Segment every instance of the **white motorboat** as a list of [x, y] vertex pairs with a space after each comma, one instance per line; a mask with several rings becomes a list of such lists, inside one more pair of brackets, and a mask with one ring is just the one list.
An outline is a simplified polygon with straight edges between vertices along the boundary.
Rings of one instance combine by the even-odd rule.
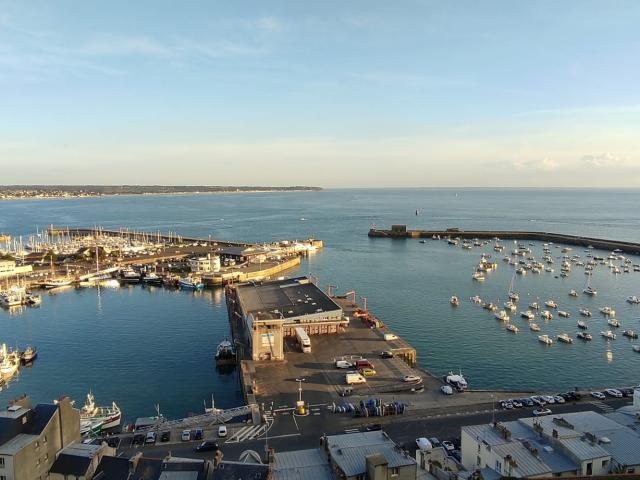
[[601, 313], [606, 316], [615, 316], [615, 312], [616, 313], [614, 309], [608, 306], [604, 306], [604, 307], [599, 308], [600, 313]]
[[516, 273], [523, 276], [526, 275], [527, 272], [525, 268], [520, 267], [516, 269]]
[[602, 336], [607, 339], [616, 339], [616, 335], [610, 330], [606, 330], [608, 331], [602, 331], [600, 332], [601, 336]]
[[623, 336], [624, 336], [631, 339], [637, 339], [639, 335], [638, 334], [638, 333], [633, 330], [626, 330], [623, 332]]
[[0, 306], [7, 308], [9, 308], [17, 306], [22, 305], [23, 301], [23, 297], [18, 293], [9, 291], [0, 292]]
[[528, 320], [533, 320], [535, 317], [534, 313], [531, 311], [529, 310], [525, 312], [520, 312], [520, 316]]
[[478, 295], [474, 295], [476, 296], [470, 297], [470, 301], [473, 303], [477, 304], [481, 304], [482, 303], [482, 299]]
[[502, 321], [508, 321], [511, 319], [510, 318], [505, 310], [500, 310], [500, 311], [494, 314], [495, 318]]
[[569, 296], [573, 297], [577, 297], [578, 296], [578, 292], [577, 294], [576, 290], [572, 289], [571, 291], [570, 289]]
[[565, 343], [569, 343], [567, 344], [573, 343], [573, 339], [566, 333], [562, 333], [558, 335], [557, 336], [557, 340], [560, 342]]
[[483, 304], [483, 309], [490, 310], [488, 311], [493, 311], [497, 310], [497, 306], [494, 304], [490, 302], [487, 302]]
[[485, 276], [480, 272], [474, 272], [472, 275], [472, 279], [475, 281], [479, 282], [483, 282], [485, 280]]
[[566, 311], [558, 311], [558, 315], [561, 317], [565, 318], [569, 318], [570, 317], [570, 313]]
[[458, 297], [454, 295], [455, 296], [451, 296], [450, 301], [451, 305], [456, 306], [460, 305], [459, 304], [459, 300]]
[[558, 307], [558, 305], [555, 301], [550, 299], [545, 302], [545, 305], [550, 308], [554, 308], [554, 309]]
[[639, 352], [640, 354], [640, 345], [633, 345], [633, 349], [635, 352]]
[[546, 310], [545, 310], [539, 315], [546, 320], [551, 320], [553, 317], [552, 313], [550, 311]]
[[504, 308], [512, 312], [516, 312], [517, 310], [517, 305], [511, 300], [504, 303]]
[[[590, 296], [596, 296], [597, 294], [597, 290], [594, 289], [591, 285], [587, 285], [583, 290], [584, 293]], [[590, 274], [588, 277], [589, 281], [591, 278]]]
[[506, 330], [511, 332], [514, 333], [518, 333], [519, 331], [518, 327], [512, 324], [508, 324], [506, 327]]
[[633, 304], [640, 304], [640, 298], [636, 297], [638, 296], [632, 295], [634, 296], [628, 296], [626, 299], [627, 302]]
[[538, 337], [539, 342], [549, 345], [553, 344], [553, 341], [548, 335], [544, 334], [539, 336]]
[[585, 307], [581, 307], [579, 311], [580, 315], [587, 317], [591, 317], [592, 315], [591, 311]]
[[586, 332], [580, 332], [577, 334], [577, 338], [586, 341], [591, 341], [592, 339], [592, 335]]
[[535, 332], [539, 332], [541, 330], [538, 324], [534, 323], [531, 323], [530, 326], [530, 330]]
[[465, 390], [468, 388], [468, 384], [466, 380], [461, 373], [455, 375], [453, 372], [449, 372], [449, 374], [444, 378], [445, 382], [459, 390]]
[[583, 329], [588, 329], [588, 327], [587, 323], [582, 320], [579, 320], [577, 323], [578, 328]]
[[529, 308], [537, 310], [540, 308], [539, 304], [536, 302], [532, 302], [534, 303], [529, 304]]
[[607, 321], [608, 325], [612, 326], [613, 327], [620, 327], [620, 324], [618, 320], [614, 318], [610, 317]]

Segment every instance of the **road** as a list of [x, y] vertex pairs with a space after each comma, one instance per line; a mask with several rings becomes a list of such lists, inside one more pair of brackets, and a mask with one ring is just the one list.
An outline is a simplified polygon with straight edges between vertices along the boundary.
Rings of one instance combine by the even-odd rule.
[[[294, 416], [291, 411], [276, 412], [267, 435], [262, 434], [254, 439], [251, 435], [251, 426], [230, 426], [228, 441], [219, 440], [226, 460], [236, 460], [244, 450], [254, 450], [260, 454], [264, 454], [266, 444], [277, 452], [319, 447], [319, 438], [324, 434], [338, 434], [365, 428], [377, 424], [381, 426], [397, 444], [415, 454], [415, 439], [419, 437], [436, 437], [442, 440], [459, 438], [461, 426], [488, 423], [494, 419], [498, 421], [511, 421], [532, 416], [531, 408], [508, 410], [485, 410], [480, 413], [468, 412], [448, 412], [421, 418], [412, 416], [371, 417], [367, 419], [355, 419], [345, 414], [341, 415], [328, 412], [324, 406], [311, 407], [311, 414], [305, 417]], [[124, 439], [118, 451], [118, 455], [129, 456], [142, 451], [145, 456], [162, 457], [169, 454], [180, 457], [197, 458], [212, 458], [212, 452], [201, 453], [195, 452], [195, 446], [200, 442], [189, 442], [143, 446], [131, 446], [130, 437], [128, 441]], [[632, 403], [630, 398], [608, 399], [604, 401], [587, 400], [551, 406], [553, 414], [592, 410], [602, 414]], [[241, 437], [247, 435], [240, 441], [234, 441], [234, 434], [243, 428]]]

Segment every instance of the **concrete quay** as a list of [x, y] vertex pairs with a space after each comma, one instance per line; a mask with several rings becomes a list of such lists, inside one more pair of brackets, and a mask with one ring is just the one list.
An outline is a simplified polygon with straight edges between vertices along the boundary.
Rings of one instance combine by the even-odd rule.
[[598, 249], [611, 251], [617, 249], [629, 254], [640, 254], [640, 243], [573, 235], [548, 232], [532, 231], [486, 230], [463, 230], [456, 228], [451, 228], [443, 230], [408, 230], [405, 225], [394, 225], [389, 229], [383, 229], [373, 228], [369, 230], [368, 236], [374, 238], [431, 238], [435, 236], [442, 238], [485, 239], [498, 238], [502, 240], [533, 240], [550, 243], [550, 242], [585, 247], [591, 246]]

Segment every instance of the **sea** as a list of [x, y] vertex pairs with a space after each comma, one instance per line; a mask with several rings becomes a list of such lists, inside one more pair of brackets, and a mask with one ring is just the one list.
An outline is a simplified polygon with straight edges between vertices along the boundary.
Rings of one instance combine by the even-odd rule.
[[[640, 273], [612, 274], [606, 266], [596, 267], [591, 283], [599, 292], [594, 298], [581, 294], [587, 278], [578, 266], [567, 278], [560, 278], [561, 247], [552, 246], [555, 272], [515, 277], [514, 288], [521, 296], [519, 313], [529, 302], [555, 299], [572, 317], [537, 322], [550, 337], [565, 332], [575, 338], [579, 307], [586, 306], [594, 312], [588, 326], [594, 341], [544, 346], [516, 312], [510, 316], [521, 332], [512, 335], [489, 313], [468, 300], [474, 295], [503, 304], [514, 276], [512, 268], [489, 246], [465, 250], [442, 241], [395, 240], [367, 237], [368, 228], [404, 224], [415, 229], [477, 229], [532, 230], [639, 241], [640, 213], [640, 190], [536, 189], [328, 189], [317, 192], [302, 192], [98, 197], [94, 198], [13, 200], [0, 202], [0, 232], [23, 236], [49, 226], [128, 228], [150, 231], [172, 231], [187, 236], [251, 242], [314, 238], [323, 239], [326, 248], [304, 260], [299, 268], [286, 275], [317, 275], [321, 286], [336, 285], [338, 294], [354, 290], [360, 302], [366, 297], [368, 308], [417, 349], [419, 366], [437, 375], [462, 371], [472, 388], [566, 391], [575, 387], [590, 388], [638, 384], [640, 380], [640, 354], [632, 350], [632, 342], [620, 334], [624, 329], [640, 330], [640, 306], [624, 302], [628, 295], [640, 295]], [[114, 288], [67, 289], [44, 295], [41, 307], [0, 312], [0, 341], [12, 346], [36, 345], [39, 358], [0, 391], [0, 405], [26, 392], [36, 402], [47, 402], [67, 394], [80, 406], [90, 389], [101, 406], [116, 401], [128, 420], [160, 413], [173, 418], [201, 412], [214, 399], [216, 407], [227, 408], [242, 404], [237, 371], [218, 371], [213, 359], [217, 343], [230, 334], [223, 290], [217, 289], [195, 293], [137, 286]], [[609, 328], [597, 308], [607, 305], [615, 308], [620, 324], [617, 340], [605, 341], [598, 333]], [[470, 277], [483, 252], [498, 261], [498, 268], [480, 285]], [[541, 242], [530, 243], [536, 259], [543, 255]], [[452, 294], [462, 299], [459, 308], [450, 306]], [[575, 246], [570, 254], [587, 255], [583, 249]], [[577, 299], [567, 295], [572, 288], [580, 292]], [[629, 256], [633, 263], [640, 263], [640, 257]], [[514, 242], [504, 241], [509, 252]]]

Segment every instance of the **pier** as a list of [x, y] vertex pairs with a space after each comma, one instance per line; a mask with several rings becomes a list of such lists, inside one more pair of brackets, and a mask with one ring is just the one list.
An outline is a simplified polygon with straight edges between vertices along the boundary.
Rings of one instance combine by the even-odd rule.
[[640, 254], [640, 243], [605, 239], [574, 235], [535, 231], [486, 230], [464, 230], [457, 228], [451, 228], [443, 230], [410, 230], [404, 225], [394, 225], [389, 229], [371, 228], [367, 235], [372, 238], [394, 238], [398, 239], [409, 238], [430, 238], [437, 237], [441, 238], [482, 239], [498, 238], [502, 240], [532, 240], [550, 243], [559, 243], [600, 249], [612, 251], [616, 249], [629, 254]]

